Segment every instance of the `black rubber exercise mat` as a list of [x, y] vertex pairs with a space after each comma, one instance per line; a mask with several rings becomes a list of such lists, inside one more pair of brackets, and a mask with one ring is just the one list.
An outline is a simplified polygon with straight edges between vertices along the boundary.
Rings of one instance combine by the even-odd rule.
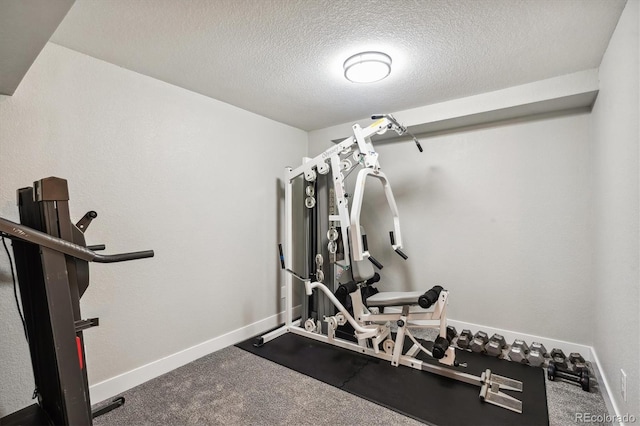
[[505, 391], [523, 402], [523, 413], [519, 414], [481, 401], [479, 397], [479, 387], [403, 366], [393, 367], [389, 362], [340, 348], [291, 333], [287, 333], [259, 347], [253, 347], [253, 338], [240, 343], [235, 346], [346, 391], [428, 424], [443, 426], [447, 425], [466, 426], [532, 425], [539, 426], [549, 424], [546, 396], [544, 370], [478, 354], [458, 350], [456, 356], [459, 361], [468, 363], [462, 371], [479, 376], [483, 370], [490, 369], [493, 373], [523, 381], [523, 392]]

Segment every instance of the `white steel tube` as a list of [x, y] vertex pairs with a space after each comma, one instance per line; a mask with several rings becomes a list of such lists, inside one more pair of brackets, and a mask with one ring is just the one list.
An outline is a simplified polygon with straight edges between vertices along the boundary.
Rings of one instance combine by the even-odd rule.
[[344, 316], [347, 320], [354, 328], [357, 332], [362, 333], [370, 333], [375, 328], [367, 328], [363, 327], [359, 324], [355, 320], [338, 300], [330, 290], [324, 284], [317, 282], [310, 283], [304, 283], [307, 288], [307, 294], [311, 294], [311, 290], [314, 288], [318, 288], [324, 292], [334, 305]]
[[365, 255], [362, 239], [362, 233], [360, 227], [360, 217], [366, 182], [366, 178], [370, 176], [379, 180], [383, 186], [388, 205], [392, 214], [395, 237], [395, 244], [392, 246], [394, 250], [402, 247], [402, 238], [399, 219], [399, 214], [393, 193], [390, 185], [386, 176], [383, 172], [378, 172], [372, 169], [367, 168], [359, 171], [356, 182], [352, 204], [350, 223], [350, 233], [352, 253], [352, 257], [354, 261], [360, 261], [364, 259]]

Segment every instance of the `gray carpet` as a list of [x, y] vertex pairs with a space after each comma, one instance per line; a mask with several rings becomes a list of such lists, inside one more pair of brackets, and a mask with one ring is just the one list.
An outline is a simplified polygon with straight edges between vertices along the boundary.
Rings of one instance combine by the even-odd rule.
[[328, 425], [353, 424], [420, 425], [416, 421], [387, 409], [254, 355], [235, 347], [228, 347], [123, 393], [126, 402], [124, 406], [95, 419], [94, 425], [297, 425], [301, 424]]
[[[235, 347], [227, 347], [132, 389], [122, 394], [126, 399], [126, 405], [93, 420], [96, 426], [118, 425], [315, 425], [419, 425], [417, 421], [308, 377]], [[547, 396], [551, 426], [575, 425], [575, 413], [607, 414], [603, 398], [595, 385], [590, 394], [569, 383], [547, 381]]]

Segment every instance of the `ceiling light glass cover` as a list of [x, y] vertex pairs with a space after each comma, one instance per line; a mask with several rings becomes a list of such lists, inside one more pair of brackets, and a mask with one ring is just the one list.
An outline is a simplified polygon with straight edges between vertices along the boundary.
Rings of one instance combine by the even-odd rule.
[[348, 58], [344, 63], [344, 76], [350, 81], [358, 83], [369, 83], [379, 81], [387, 77], [391, 71], [391, 58], [387, 55], [381, 52], [376, 52], [370, 51], [356, 54]]

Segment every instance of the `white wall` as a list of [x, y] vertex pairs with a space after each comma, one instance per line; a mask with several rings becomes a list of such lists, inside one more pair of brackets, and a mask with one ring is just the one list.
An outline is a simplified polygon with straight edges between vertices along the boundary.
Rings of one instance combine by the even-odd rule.
[[[279, 309], [279, 278], [276, 243], [279, 237], [278, 181], [286, 164], [297, 164], [306, 153], [307, 133], [194, 93], [115, 66], [50, 43], [44, 49], [13, 96], [0, 99], [0, 216], [17, 221], [15, 190], [41, 178], [53, 175], [69, 179], [72, 218], [76, 220], [93, 208], [99, 216], [87, 231], [88, 244], [106, 243], [108, 253], [154, 248], [156, 258], [127, 263], [106, 265], [91, 264], [92, 282], [81, 302], [83, 317], [100, 317], [101, 325], [85, 332], [90, 383], [99, 382], [275, 314]], [[6, 255], [0, 252], [0, 416], [30, 404], [33, 382], [27, 347], [15, 307]]]
[[[593, 170], [593, 186], [594, 276], [595, 321], [594, 346], [604, 373], [611, 387], [612, 395], [620, 414], [630, 413], [640, 419], [640, 326], [639, 257], [640, 217], [639, 182], [639, 89], [639, 32], [640, 9], [638, 0], [630, 0], [622, 14], [600, 66], [600, 93], [592, 111], [592, 147], [591, 166]], [[620, 395], [620, 369], [624, 369], [628, 376], [628, 395], [626, 403]]]

